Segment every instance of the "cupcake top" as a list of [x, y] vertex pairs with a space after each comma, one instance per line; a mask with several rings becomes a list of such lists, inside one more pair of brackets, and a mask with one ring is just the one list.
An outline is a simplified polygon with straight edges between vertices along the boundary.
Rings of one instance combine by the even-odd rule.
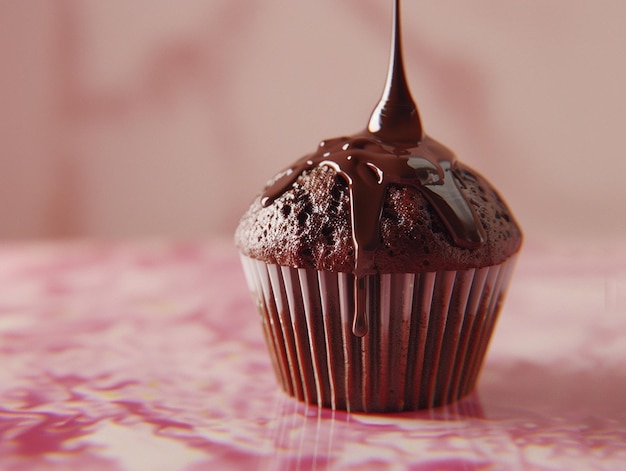
[[457, 161], [453, 152], [424, 133], [418, 110], [407, 85], [403, 64], [400, 36], [399, 3], [395, 1], [391, 57], [385, 90], [365, 130], [354, 135], [322, 141], [316, 151], [303, 157], [274, 177], [242, 218], [235, 236], [237, 247], [246, 256], [278, 265], [353, 273], [358, 278], [369, 274], [468, 269], [498, 264], [519, 250], [522, 238], [520, 229], [501, 197], [481, 175]]
[[[339, 148], [347, 162], [358, 161], [350, 170], [357, 174], [352, 180], [333, 161], [320, 165], [310, 164], [315, 155], [305, 157], [298, 163], [307, 167], [300, 173], [297, 165], [282, 173], [252, 204], [242, 219], [236, 233], [236, 242], [243, 255], [263, 261], [280, 265], [359, 274], [384, 273], [407, 273], [444, 270], [455, 270], [497, 265], [519, 250], [521, 242], [521, 232], [508, 208], [494, 188], [477, 172], [454, 160], [444, 160], [435, 171], [425, 157], [394, 157], [396, 163], [412, 170], [410, 163], [422, 165], [421, 176], [399, 182], [379, 170], [357, 160], [367, 158], [368, 152], [352, 152], [352, 159], [348, 160], [350, 152], [342, 149], [347, 142], [354, 142], [354, 138], [340, 138], [323, 142], [316, 154], [327, 148]], [[427, 146], [440, 147], [435, 141], [426, 137], [417, 150]], [[377, 147], [378, 142], [367, 139], [362, 145]], [[421, 182], [429, 179], [435, 182], [426, 184]]]

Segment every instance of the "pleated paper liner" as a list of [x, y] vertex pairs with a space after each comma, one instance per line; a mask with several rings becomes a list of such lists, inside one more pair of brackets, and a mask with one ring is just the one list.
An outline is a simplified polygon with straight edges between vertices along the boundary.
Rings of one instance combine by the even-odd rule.
[[515, 255], [499, 265], [469, 270], [370, 275], [367, 279], [367, 313], [369, 332], [362, 338], [352, 333], [354, 277], [350, 274], [274, 265], [241, 256], [248, 284], [258, 307], [268, 348], [278, 380], [287, 393], [307, 403], [340, 410], [374, 412], [415, 410], [435, 407], [452, 402], [470, 393], [475, 385], [517, 257]]

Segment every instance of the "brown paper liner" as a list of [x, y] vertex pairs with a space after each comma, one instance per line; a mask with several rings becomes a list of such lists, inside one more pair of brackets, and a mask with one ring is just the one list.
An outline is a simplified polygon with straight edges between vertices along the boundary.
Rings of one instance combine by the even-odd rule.
[[352, 334], [354, 277], [350, 274], [274, 265], [241, 256], [248, 284], [258, 307], [268, 348], [279, 383], [287, 393], [302, 401], [322, 407], [352, 411], [401, 411], [431, 408], [452, 402], [470, 393], [475, 386], [516, 259], [515, 255], [499, 265], [467, 270], [398, 274], [380, 274], [367, 276], [367, 314], [369, 331], [363, 338]]

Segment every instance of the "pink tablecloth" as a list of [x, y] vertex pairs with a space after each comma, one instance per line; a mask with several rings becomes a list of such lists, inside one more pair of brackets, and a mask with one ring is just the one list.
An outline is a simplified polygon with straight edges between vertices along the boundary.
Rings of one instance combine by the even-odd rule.
[[234, 250], [227, 243], [141, 243], [35, 243], [0, 245], [0, 470], [101, 470], [356, 469], [519, 470], [626, 469], [626, 248], [582, 253], [527, 247], [520, 261], [476, 394], [453, 406], [412, 414], [378, 415], [335, 413], [296, 403], [278, 390], [264, 345], [257, 316], [247, 292]]

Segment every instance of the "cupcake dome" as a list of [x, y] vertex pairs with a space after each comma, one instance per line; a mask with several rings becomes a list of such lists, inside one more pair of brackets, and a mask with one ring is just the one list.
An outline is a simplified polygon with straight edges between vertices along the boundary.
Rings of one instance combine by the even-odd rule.
[[[508, 207], [493, 186], [477, 172], [460, 163], [455, 163], [451, 175], [458, 182], [459, 190], [473, 209], [484, 232], [484, 242], [478, 247], [463, 247], [456, 243], [442, 218], [421, 191], [415, 188], [419, 183], [417, 176], [413, 185], [389, 185], [381, 208], [371, 207], [370, 211], [379, 213], [379, 242], [373, 249], [373, 271], [380, 273], [398, 273], [476, 268], [500, 263], [519, 250], [522, 238], [520, 229]], [[255, 259], [279, 265], [352, 273], [356, 262], [351, 222], [351, 204], [347, 182], [330, 166], [320, 166], [302, 173], [288, 190], [283, 193], [271, 205], [263, 206], [262, 196], [257, 197], [241, 220], [235, 235], [236, 244], [242, 254]]]

